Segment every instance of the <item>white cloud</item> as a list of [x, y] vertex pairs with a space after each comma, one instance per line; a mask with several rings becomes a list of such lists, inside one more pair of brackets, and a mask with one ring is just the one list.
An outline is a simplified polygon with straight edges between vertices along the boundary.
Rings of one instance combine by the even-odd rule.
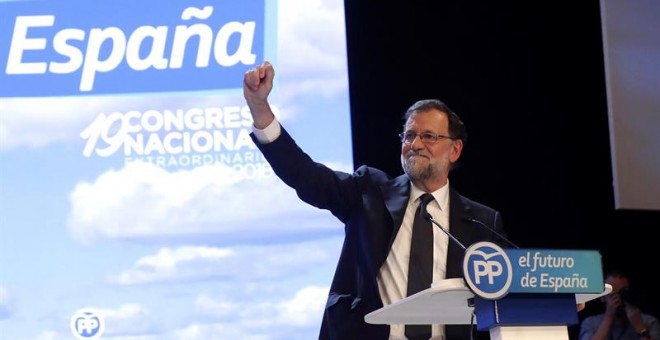
[[[159, 333], [156, 320], [150, 311], [143, 306], [135, 303], [125, 303], [116, 308], [93, 308], [95, 314], [101, 318], [105, 325], [101, 339], [134, 340], [158, 340], [162, 339]], [[50, 329], [41, 331], [38, 335], [28, 338], [32, 340], [68, 340], [73, 338], [68, 326], [69, 316], [58, 318], [61, 325], [66, 322], [67, 326], [64, 332], [61, 327], [57, 327], [57, 330]]]
[[[230, 282], [240, 282], [244, 283], [256, 280], [276, 280], [294, 276], [313, 268], [335, 264], [338, 255], [341, 238], [333, 238], [328, 240], [290, 244], [259, 246], [248, 246], [229, 248], [201, 247], [187, 246], [175, 248], [161, 248], [156, 254], [143, 257], [137, 260], [134, 267], [111, 277], [110, 282], [122, 285], [133, 285], [164, 282], [198, 281], [212, 278]], [[216, 305], [218, 312], [222, 311], [221, 307]]]
[[13, 304], [12, 299], [7, 288], [3, 286], [0, 286], [0, 320], [11, 318], [13, 309]]
[[[23, 146], [30, 148], [40, 148], [52, 143], [78, 138], [78, 134], [84, 126], [82, 122], [86, 119], [87, 112], [99, 110], [104, 102], [87, 99], [76, 99], [68, 97], [50, 98], [3, 98], [0, 102], [0, 151]], [[80, 110], [82, 106], [86, 110]]]
[[48, 340], [67, 339], [71, 337], [68, 333], [66, 336], [61, 335], [56, 332], [51, 330], [46, 330], [48, 331], [44, 331], [38, 335], [37, 334], [36, 340]]
[[123, 272], [116, 276], [111, 278], [111, 281], [123, 285], [129, 285], [155, 282], [189, 280], [210, 277], [220, 274], [214, 268], [222, 263], [223, 258], [231, 257], [233, 252], [228, 249], [205, 247], [180, 247], [175, 249], [167, 248], [163, 248], [159, 250], [157, 254], [140, 258], [136, 263], [134, 268]]
[[287, 90], [276, 92], [279, 105], [285, 114], [283, 118], [283, 123], [309, 111], [309, 107], [301, 105], [301, 98], [322, 96], [328, 99], [338, 95], [345, 95], [348, 91], [348, 74], [343, 3], [339, 1], [317, 0], [284, 0], [279, 2], [278, 29], [278, 59], [273, 61], [280, 87]]
[[[289, 295], [273, 295], [271, 299], [259, 301], [240, 301], [225, 297], [215, 298], [208, 294], [199, 294], [196, 299], [194, 309], [190, 311], [197, 314], [197, 318], [172, 329], [157, 328], [159, 318], [143, 306], [132, 303], [123, 304], [117, 308], [95, 308], [96, 312], [101, 315], [105, 323], [105, 331], [102, 336], [103, 339], [117, 340], [193, 340], [226, 339], [275, 340], [306, 340], [318, 337], [318, 332], [329, 287], [307, 286]], [[72, 335], [49, 330], [41, 332], [35, 339], [48, 340], [70, 339]]]
[[108, 336], [117, 335], [140, 335], [153, 333], [157, 328], [155, 324], [156, 320], [148, 309], [136, 303], [127, 303], [116, 308], [98, 309], [99, 314], [103, 316], [106, 325], [104, 334]]
[[215, 299], [208, 294], [202, 293], [196, 299], [195, 304], [198, 310], [202, 311], [202, 313], [208, 316], [215, 318], [220, 318], [229, 317], [233, 315], [235, 311], [241, 308], [241, 304], [237, 302], [223, 299], [221, 300]]
[[240, 179], [231, 169], [221, 165], [208, 166], [170, 173], [150, 163], [133, 162], [118, 170], [112, 170], [100, 175], [94, 182], [79, 182], [70, 195], [71, 210], [68, 217], [69, 232], [79, 242], [89, 244], [108, 239], [123, 240], [130, 239], [143, 240], [152, 239], [171, 240], [180, 243], [198, 240], [207, 242], [212, 235], [215, 242], [232, 243], [248, 240], [271, 240], [304, 233], [308, 235], [321, 231], [341, 232], [340, 223], [329, 212], [320, 210], [303, 203], [292, 190], [274, 176], [257, 180]]
[[278, 2], [279, 7], [278, 24], [278, 44], [282, 57], [279, 61], [280, 71], [291, 77], [297, 77], [324, 78], [341, 75], [346, 69], [346, 52], [343, 3], [336, 1], [308, 0], [283, 0]]
[[263, 340], [274, 339], [273, 337], [262, 334], [255, 334], [247, 332], [237, 325], [233, 324], [222, 324], [192, 324], [182, 329], [177, 330], [167, 338], [170, 339], [204, 340], [211, 339], [234, 339], [257, 340]]
[[[202, 339], [202, 334], [211, 339], [219, 331], [235, 334], [234, 338], [275, 339], [311, 339], [318, 336], [318, 331], [328, 293], [328, 287], [314, 286], [308, 286], [302, 288], [287, 300], [273, 300], [254, 302], [256, 301], [238, 303], [229, 301], [225, 298], [216, 301], [208, 295], [200, 296], [197, 301], [198, 312], [218, 318], [222, 323], [217, 322], [204, 325], [192, 325], [181, 330], [177, 333], [196, 334], [192, 339]], [[227, 317], [228, 313], [227, 306], [231, 306], [234, 311], [233, 318]]]
[[299, 326], [312, 325], [318, 325], [319, 317], [323, 312], [327, 297], [329, 288], [327, 287], [310, 286], [298, 291], [294, 298], [288, 301], [282, 302], [279, 306], [279, 319], [282, 323]]
[[[64, 97], [10, 98], [3, 98], [0, 102], [0, 151], [9, 150], [20, 147], [25, 147], [33, 149], [41, 148], [56, 143], [81, 143], [80, 133], [88, 127], [99, 113], [124, 112], [142, 107], [154, 107], [169, 103], [174, 107], [181, 107], [187, 105], [197, 107], [204, 102], [197, 97], [179, 94], [169, 96], [165, 98], [157, 96], [146, 97], [138, 96], [98, 96]], [[213, 105], [219, 105], [217, 99]]]

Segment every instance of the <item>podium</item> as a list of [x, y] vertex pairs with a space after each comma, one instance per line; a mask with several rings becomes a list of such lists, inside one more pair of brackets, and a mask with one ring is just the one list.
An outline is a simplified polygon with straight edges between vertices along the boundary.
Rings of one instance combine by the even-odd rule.
[[373, 324], [428, 324], [463, 325], [476, 324], [478, 330], [489, 330], [491, 340], [515, 340], [526, 339], [543, 340], [568, 339], [568, 326], [572, 317], [577, 323], [577, 305], [610, 294], [612, 287], [605, 283], [603, 292], [596, 294], [556, 294], [542, 293], [528, 294], [514, 293], [495, 300], [487, 300], [475, 295], [466, 285], [463, 278], [443, 280], [429, 288], [365, 315], [365, 322]]

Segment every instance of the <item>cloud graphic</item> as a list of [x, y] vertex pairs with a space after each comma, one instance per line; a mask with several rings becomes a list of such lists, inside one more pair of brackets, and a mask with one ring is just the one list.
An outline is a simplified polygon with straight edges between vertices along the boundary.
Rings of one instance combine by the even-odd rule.
[[197, 281], [212, 279], [236, 283], [269, 280], [281, 280], [299, 275], [310, 269], [335, 264], [341, 243], [341, 238], [331, 238], [326, 240], [287, 244], [283, 244], [263, 246], [244, 246], [229, 248], [223, 248], [200, 246], [185, 246], [174, 248], [161, 248], [156, 254], [145, 256], [137, 260], [133, 267], [109, 278], [110, 283], [122, 285], [133, 285], [170, 282]]
[[103, 338], [111, 337], [114, 335], [137, 335], [152, 334], [157, 331], [157, 322], [151, 312], [147, 308], [136, 303], [127, 303], [115, 308], [98, 309], [98, 311], [103, 317], [106, 325]]
[[4, 287], [0, 285], [0, 320], [7, 319], [12, 316], [13, 307], [13, 303], [8, 290]]
[[279, 305], [279, 315], [278, 319], [284, 324], [289, 324], [297, 326], [304, 326], [315, 325], [318, 323], [319, 317], [323, 312], [329, 288], [327, 287], [309, 286], [311, 287], [305, 287], [296, 294], [293, 299], [283, 302]]
[[[297, 340], [312, 339], [318, 337], [318, 328], [326, 301], [329, 288], [320, 286], [305, 286], [286, 299], [282, 300], [272, 300], [239, 304], [234, 301], [223, 299], [215, 299], [207, 295], [200, 295], [197, 300], [196, 306], [199, 312], [219, 317], [219, 321], [202, 324], [200, 323], [190, 325], [175, 332], [180, 338], [191, 339], [200, 339], [223, 338], [231, 334], [231, 338], [242, 339], [268, 339]], [[233, 307], [234, 313], [229, 316], [228, 306]]]
[[[316, 338], [329, 288], [320, 286], [304, 286], [290, 295], [280, 296], [261, 301], [237, 300], [214, 297], [208, 294], [199, 294], [191, 306], [191, 312], [208, 318], [199, 317], [195, 320], [191, 320], [177, 327], [163, 328], [164, 325], [158, 323], [158, 316], [144, 306], [133, 303], [125, 303], [116, 308], [98, 308], [94, 310], [103, 317], [106, 327], [102, 338], [110, 340], [180, 340], [233, 339], [290, 340], [306, 340]], [[70, 339], [72, 335], [52, 330], [45, 330], [30, 339], [49, 340]]]
[[122, 169], [109, 171], [101, 175], [93, 182], [79, 182], [70, 195], [71, 210], [68, 217], [68, 226], [71, 236], [81, 243], [90, 244], [104, 240], [169, 240], [179, 243], [199, 241], [208, 242], [210, 237], [215, 243], [233, 243], [248, 240], [271, 240], [294, 236], [341, 232], [341, 225], [330, 213], [307, 205], [298, 198], [293, 190], [274, 177], [252, 180], [242, 178], [229, 168], [218, 164], [170, 173], [155, 165], [144, 162], [130, 162]]

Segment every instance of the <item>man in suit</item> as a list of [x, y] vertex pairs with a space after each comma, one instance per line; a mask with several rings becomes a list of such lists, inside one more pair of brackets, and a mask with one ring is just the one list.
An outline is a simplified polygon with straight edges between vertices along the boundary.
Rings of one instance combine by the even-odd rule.
[[[429, 213], [461, 243], [466, 246], [479, 241], [501, 242], [495, 234], [469, 220], [473, 218], [488, 225], [503, 234], [501, 214], [493, 209], [464, 197], [449, 185], [448, 176], [450, 169], [459, 159], [467, 135], [462, 120], [439, 100], [423, 100], [416, 103], [406, 112], [404, 130], [400, 136], [402, 141], [401, 161], [405, 174], [394, 178], [380, 170], [362, 165], [352, 174], [336, 171], [314, 161], [298, 147], [293, 139], [275, 118], [268, 102], [268, 96], [273, 87], [274, 69], [270, 63], [265, 62], [244, 74], [244, 95], [254, 121], [252, 138], [272, 167], [277, 176], [294, 189], [302, 200], [313, 206], [328, 210], [345, 224], [345, 238], [325, 309], [319, 339], [341, 339], [399, 340], [413, 339], [404, 325], [375, 325], [366, 323], [364, 317], [368, 313], [406, 297], [413, 222], [421, 195], [427, 193], [433, 196], [427, 206]], [[452, 242], [440, 228], [432, 228], [432, 248], [433, 282], [462, 276], [461, 268], [464, 249]], [[420, 339], [471, 339], [472, 327], [432, 325]], [[488, 334], [477, 332], [481, 337]]]

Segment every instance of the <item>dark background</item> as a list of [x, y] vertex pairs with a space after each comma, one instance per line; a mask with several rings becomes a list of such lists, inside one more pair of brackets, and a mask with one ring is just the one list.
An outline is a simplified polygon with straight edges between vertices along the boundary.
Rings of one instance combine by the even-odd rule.
[[[461, 157], [462, 166], [450, 173], [450, 181], [462, 194], [500, 210], [510, 239], [524, 248], [593, 249], [601, 252], [604, 270], [618, 268], [630, 273], [632, 290], [645, 297], [640, 307], [646, 312], [660, 316], [660, 302], [655, 281], [658, 259], [654, 229], [660, 226], [660, 211], [615, 210], [614, 199], [599, 0], [564, 2], [457, 1], [390, 2], [345, 1], [348, 58], [355, 165], [366, 164], [383, 169], [393, 175], [401, 174], [399, 133], [402, 129], [402, 113], [418, 99], [439, 98], [460, 115], [467, 127], [469, 138]], [[580, 319], [602, 310], [601, 302], [593, 301], [579, 315]], [[572, 338], [577, 336], [577, 325], [568, 328]]]

